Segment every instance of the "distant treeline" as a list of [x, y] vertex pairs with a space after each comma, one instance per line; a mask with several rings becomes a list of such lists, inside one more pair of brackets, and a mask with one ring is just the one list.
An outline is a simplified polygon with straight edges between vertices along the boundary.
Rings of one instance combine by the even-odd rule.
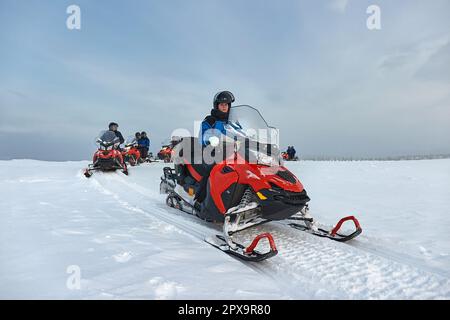
[[378, 157], [344, 157], [322, 156], [300, 156], [299, 158], [300, 160], [323, 161], [390, 161], [413, 160], [419, 160], [442, 159], [450, 159], [450, 154], [440, 154], [436, 155], [410, 155], [400, 156]]

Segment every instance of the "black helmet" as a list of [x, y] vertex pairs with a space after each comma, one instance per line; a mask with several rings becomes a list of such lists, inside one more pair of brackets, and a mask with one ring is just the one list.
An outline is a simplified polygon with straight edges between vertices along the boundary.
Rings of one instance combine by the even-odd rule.
[[114, 122], [109, 123], [109, 127], [108, 125], [109, 129], [111, 126], [117, 126], [118, 128], [118, 124]]
[[135, 135], [136, 136], [140, 136], [142, 134], [140, 132], [136, 132]]
[[232, 104], [235, 100], [235, 98], [233, 94], [229, 91], [220, 91], [222, 92], [218, 92], [214, 97], [213, 104], [214, 109], [218, 109], [217, 108], [220, 103], [228, 103], [231, 108], [231, 102]]
[[141, 135], [146, 135], [146, 133], [147, 132], [143, 131], [142, 130]]

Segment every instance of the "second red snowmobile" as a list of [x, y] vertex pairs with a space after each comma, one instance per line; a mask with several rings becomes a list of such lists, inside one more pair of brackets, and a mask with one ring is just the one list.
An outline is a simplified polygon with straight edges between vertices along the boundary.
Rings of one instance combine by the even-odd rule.
[[163, 145], [161, 149], [158, 153], [157, 155], [158, 159], [162, 160], [167, 163], [171, 161], [172, 153], [172, 146], [170, 145]]
[[181, 137], [177, 136], [173, 136], [170, 141], [163, 144], [161, 149], [157, 154], [158, 159], [162, 160], [167, 163], [168, 162], [172, 162], [172, 159], [173, 151], [176, 145], [181, 141]]
[[[289, 220], [288, 225], [293, 228], [338, 241], [347, 241], [359, 235], [362, 230], [357, 219], [352, 216], [341, 219], [333, 229], [329, 230], [322, 229], [309, 213], [308, 206], [309, 198], [303, 186], [296, 176], [283, 166], [276, 139], [261, 139], [255, 132], [274, 132], [274, 128], [269, 127], [258, 111], [251, 106], [235, 106], [230, 108], [227, 136], [223, 136], [214, 143], [217, 147], [208, 150], [208, 155], [212, 151], [216, 160], [215, 165], [205, 164], [204, 151], [197, 138], [184, 138], [174, 150], [175, 169], [165, 166], [160, 187], [162, 193], [167, 193], [167, 204], [211, 222], [223, 223], [223, 234], [213, 241], [207, 240], [212, 245], [228, 253], [245, 260], [258, 261], [264, 260], [278, 254], [273, 236], [269, 233], [264, 233], [257, 236], [248, 247], [233, 240], [233, 234], [250, 227], [278, 220]], [[344, 222], [349, 220], [355, 223], [355, 232], [345, 235], [338, 232]], [[270, 249], [265, 253], [257, 251], [256, 247], [261, 239], [267, 239]]]
[[122, 154], [124, 162], [127, 162], [132, 166], [138, 165], [140, 163], [141, 155], [140, 151], [138, 149], [138, 144], [135, 137], [129, 137], [125, 143], [125, 146], [123, 150], [122, 149]]
[[295, 158], [290, 158], [287, 152], [283, 152], [282, 151], [281, 156], [284, 161], [296, 161], [300, 160], [298, 158], [298, 156], [293, 157]]
[[125, 163], [120, 150], [118, 150], [120, 143], [119, 139], [113, 131], [102, 131], [96, 141], [98, 145], [98, 149], [95, 153], [93, 157], [93, 163], [88, 166], [84, 171], [84, 175], [88, 178], [92, 176], [93, 171], [110, 171], [121, 170], [126, 175], [128, 175], [128, 171], [126, 163]]

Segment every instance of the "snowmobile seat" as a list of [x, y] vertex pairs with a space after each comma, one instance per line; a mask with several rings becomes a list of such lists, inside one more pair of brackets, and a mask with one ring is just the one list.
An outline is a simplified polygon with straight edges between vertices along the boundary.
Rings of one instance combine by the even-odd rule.
[[185, 176], [190, 176], [196, 180], [194, 181], [200, 182], [204, 176], [208, 176], [210, 169], [208, 165], [203, 162], [202, 148], [198, 138], [194, 137], [184, 137], [175, 147], [173, 157], [177, 174], [182, 174]]
[[175, 170], [177, 177], [177, 183], [187, 189], [192, 186], [195, 190], [196, 198], [201, 202], [204, 198], [206, 194], [206, 187], [209, 175], [214, 165], [204, 163], [203, 158], [203, 149], [198, 138], [196, 137], [183, 137], [174, 149], [173, 158], [175, 166]]

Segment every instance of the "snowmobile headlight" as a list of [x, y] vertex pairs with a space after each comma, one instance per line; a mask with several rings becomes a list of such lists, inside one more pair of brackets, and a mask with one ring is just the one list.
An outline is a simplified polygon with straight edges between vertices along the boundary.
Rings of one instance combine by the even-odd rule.
[[278, 160], [274, 157], [266, 154], [265, 153], [257, 152], [256, 155], [257, 155], [256, 160], [257, 158], [257, 163], [260, 164], [270, 166], [275, 166], [279, 165], [279, 164]]
[[270, 156], [269, 156], [259, 153], [258, 156], [258, 160], [257, 160], [259, 164], [267, 165], [269, 166], [273, 165], [274, 161], [274, 159]]
[[215, 136], [212, 136], [208, 139], [210, 144], [213, 147], [217, 147], [219, 145], [220, 141], [220, 139], [219, 138]]

